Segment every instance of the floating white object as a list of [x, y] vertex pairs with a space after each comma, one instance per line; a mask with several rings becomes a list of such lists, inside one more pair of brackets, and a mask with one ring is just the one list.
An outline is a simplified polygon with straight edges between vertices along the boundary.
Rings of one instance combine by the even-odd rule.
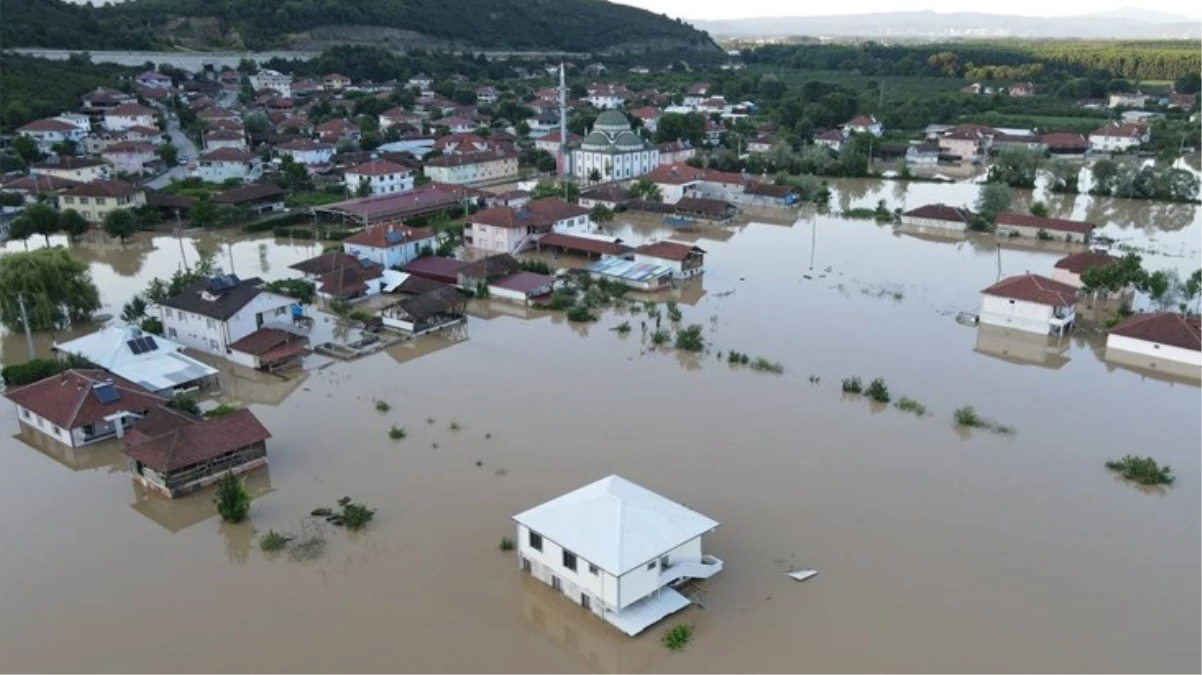
[[804, 581], [818, 574], [818, 571], [813, 569], [801, 569], [787, 574], [796, 581]]

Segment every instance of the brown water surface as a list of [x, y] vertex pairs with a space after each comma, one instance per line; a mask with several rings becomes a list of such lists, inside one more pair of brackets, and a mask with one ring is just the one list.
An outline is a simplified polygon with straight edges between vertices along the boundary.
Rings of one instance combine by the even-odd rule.
[[[926, 238], [804, 210], [792, 226], [753, 223], [698, 242], [709, 251], [706, 275], [678, 291], [686, 323], [702, 324], [710, 350], [695, 356], [650, 346], [640, 326], [647, 316], [609, 310], [596, 325], [571, 327], [561, 316], [477, 301], [466, 328], [280, 381], [226, 372], [228, 396], [248, 403], [272, 432], [269, 471], [253, 475], [251, 523], [223, 526], [203, 493], [169, 503], [136, 489], [112, 445], [71, 452], [44, 446], [20, 428], [11, 407], [0, 407], [0, 537], [7, 543], [0, 580], [0, 663], [5, 671], [477, 671], [526, 672], [1199, 671], [1200, 391], [1196, 381], [1104, 361], [1103, 341], [1087, 327], [1059, 341], [958, 325], [955, 313], [976, 309], [980, 291], [1003, 274], [1050, 271], [1061, 251], [998, 247], [990, 238]], [[659, 647], [660, 627], [629, 640], [523, 576], [497, 542], [513, 530], [509, 515], [609, 473], [617, 473], [692, 506], [723, 523], [704, 545], [727, 565], [705, 588], [704, 605], [679, 617], [697, 625], [695, 642], [678, 655]], [[1055, 205], [1056, 215], [1108, 214], [1098, 223], [1145, 249], [1150, 265], [1197, 268], [1200, 227], [1196, 208], [1081, 198]], [[155, 236], [121, 247], [93, 241], [72, 247], [90, 263], [110, 313], [155, 276], [220, 240]], [[362, 534], [325, 527], [326, 551], [308, 562], [258, 550], [257, 537], [268, 529], [299, 531], [305, 515], [345, 494], [376, 508], [376, 521]], [[843, 181], [832, 205], [910, 207], [929, 201], [972, 202], [975, 186]], [[275, 279], [320, 247], [269, 239], [235, 239], [221, 248], [227, 270]], [[1164, 491], [1142, 491], [1113, 478], [1102, 462], [1129, 452], [1150, 454], [1174, 467], [1178, 484]], [[932, 413], [923, 419], [840, 394], [839, 379], [885, 377], [893, 395], [918, 398]], [[950, 411], [965, 404], [1017, 431], [1011, 436], [953, 429]], [[730, 366], [718, 354], [733, 349], [783, 363], [779, 377]], [[611, 229], [632, 243], [666, 234], [657, 222], [620, 220]], [[4, 362], [24, 359], [24, 339], [8, 334], [2, 344]], [[818, 568], [820, 575], [800, 585], [784, 575], [791, 566]], [[626, 337], [609, 330], [625, 319], [636, 328]], [[392, 424], [407, 427], [407, 439], [388, 439]], [[392, 404], [387, 414], [374, 410], [375, 398]]]

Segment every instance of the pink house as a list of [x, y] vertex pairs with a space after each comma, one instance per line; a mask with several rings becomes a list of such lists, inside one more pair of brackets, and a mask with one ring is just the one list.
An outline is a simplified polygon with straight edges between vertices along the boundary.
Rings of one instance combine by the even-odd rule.
[[659, 165], [671, 165], [685, 162], [690, 158], [695, 157], [695, 150], [688, 141], [678, 140], [679, 141], [667, 142], [658, 144], [657, 148], [659, 152]]
[[146, 165], [157, 160], [156, 147], [150, 143], [133, 141], [122, 141], [108, 146], [102, 152], [103, 158], [111, 163], [118, 174], [141, 174], [148, 170]]
[[502, 253], [517, 253], [531, 245], [541, 236], [550, 232], [587, 233], [590, 228], [589, 209], [552, 197], [535, 200], [519, 207], [499, 206], [479, 211], [471, 217], [471, 244], [473, 248]]

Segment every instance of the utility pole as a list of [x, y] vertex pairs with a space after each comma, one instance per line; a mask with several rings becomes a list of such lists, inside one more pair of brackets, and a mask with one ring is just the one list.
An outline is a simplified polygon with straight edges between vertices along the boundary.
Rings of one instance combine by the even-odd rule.
[[28, 355], [30, 361], [36, 357], [34, 344], [23, 293], [19, 293], [17, 297], [19, 306], [19, 310], [22, 323], [24, 330]]

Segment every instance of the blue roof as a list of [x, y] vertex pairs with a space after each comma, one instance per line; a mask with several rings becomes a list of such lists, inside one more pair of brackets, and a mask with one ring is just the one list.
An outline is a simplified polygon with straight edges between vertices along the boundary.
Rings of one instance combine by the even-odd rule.
[[590, 272], [629, 281], [640, 282], [665, 276], [670, 276], [673, 272], [671, 267], [648, 263], [641, 263], [619, 258], [607, 258], [594, 263], [585, 268]]

